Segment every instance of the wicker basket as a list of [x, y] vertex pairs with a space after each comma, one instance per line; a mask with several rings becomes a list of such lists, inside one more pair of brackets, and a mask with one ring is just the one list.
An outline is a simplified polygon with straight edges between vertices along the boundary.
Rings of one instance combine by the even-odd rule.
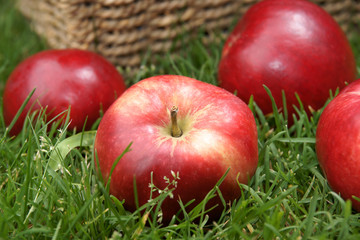
[[[138, 66], [141, 61], [141, 55], [144, 51], [151, 50], [153, 54], [166, 51], [173, 45], [173, 39], [185, 31], [190, 32], [202, 28], [208, 33], [207, 37], [212, 38], [214, 31], [226, 34], [233, 22], [239, 18], [256, 0], [18, 0], [18, 6], [21, 12], [31, 20], [35, 31], [46, 38], [50, 47], [55, 48], [76, 48], [93, 50], [104, 56], [114, 64], [123, 67], [131, 67]], [[354, 14], [354, 8], [359, 12], [360, 5], [357, 0], [313, 0], [331, 14], [338, 22], [345, 32], [349, 31], [353, 19], [360, 18], [360, 14]]]

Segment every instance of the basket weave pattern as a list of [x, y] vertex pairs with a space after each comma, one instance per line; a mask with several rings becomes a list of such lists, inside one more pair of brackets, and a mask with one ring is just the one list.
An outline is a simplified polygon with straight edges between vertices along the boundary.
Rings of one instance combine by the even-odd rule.
[[[201, 27], [208, 33], [208, 38], [213, 37], [212, 33], [216, 31], [226, 34], [234, 21], [240, 17], [256, 0], [18, 0], [19, 10], [32, 21], [35, 31], [46, 38], [50, 47], [55, 48], [76, 48], [93, 50], [104, 56], [114, 64], [124, 67], [138, 66], [141, 61], [141, 53], [149, 49], [153, 53], [165, 52], [171, 48], [175, 38], [184, 32], [194, 32]], [[357, 0], [312, 0], [331, 14], [341, 26], [345, 32], [349, 31], [351, 23], [355, 20], [360, 21], [360, 5]]]

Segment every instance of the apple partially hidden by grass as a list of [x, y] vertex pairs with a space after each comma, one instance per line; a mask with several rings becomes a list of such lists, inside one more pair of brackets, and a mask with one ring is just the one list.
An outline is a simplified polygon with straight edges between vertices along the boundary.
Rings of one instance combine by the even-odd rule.
[[70, 124], [69, 129], [76, 129], [81, 130], [86, 122], [86, 130], [99, 118], [101, 109], [104, 111], [110, 106], [113, 101], [125, 91], [126, 87], [123, 78], [112, 64], [96, 53], [84, 50], [72, 49], [63, 49], [61, 50], [45, 50], [27, 58], [16, 67], [10, 76], [5, 86], [3, 99], [4, 111], [4, 117], [6, 125], [10, 124], [19, 109], [32, 90], [36, 88], [34, 93], [21, 115], [12, 129], [11, 134], [16, 135], [21, 131], [26, 115], [29, 111], [36, 111], [42, 108], [47, 108], [48, 121], [52, 119], [68, 109], [71, 105], [70, 118]]
[[285, 92], [290, 123], [292, 120], [292, 114], [296, 112], [292, 105], [299, 107], [298, 99], [296, 98], [295, 93], [299, 96], [306, 111], [310, 114], [309, 107], [316, 110], [322, 107], [328, 98], [330, 89], [334, 91], [338, 88], [342, 89], [346, 82], [350, 83], [356, 79], [356, 63], [349, 42], [339, 26], [331, 16], [317, 5], [306, 0], [264, 0], [252, 6], [238, 23], [224, 45], [222, 56], [219, 66], [219, 78], [220, 86], [232, 92], [236, 91], [238, 96], [247, 103], [253, 94], [255, 101], [265, 114], [273, 112], [272, 104], [268, 95], [263, 86], [266, 85], [271, 91], [278, 108], [283, 108], [282, 91]]
[[331, 187], [335, 192], [340, 193], [341, 197], [352, 200], [353, 208], [360, 212], [360, 202], [352, 197], [360, 198], [360, 79], [345, 88], [344, 90], [327, 105], [320, 117], [316, 134], [316, 151], [320, 165]]
[[[187, 211], [200, 202], [226, 172], [230, 169], [225, 179], [220, 186], [221, 193], [227, 203], [241, 196], [239, 183], [247, 183], [254, 173], [258, 164], [257, 130], [253, 114], [247, 105], [234, 95], [216, 86], [183, 76], [164, 75], [150, 78], [141, 81], [131, 87], [108, 109], [100, 123], [95, 140], [95, 151], [104, 180], [108, 180], [113, 164], [132, 141], [131, 150], [120, 159], [111, 175], [110, 192], [119, 199], [125, 200], [125, 207], [132, 212], [136, 209], [136, 203], [133, 183], [135, 177], [138, 200], [140, 205], [146, 204], [150, 197], [151, 174], [153, 184], [160, 189], [166, 188], [168, 184], [167, 179], [173, 179], [174, 174], [178, 174], [177, 185], [173, 193], [173, 198], [166, 198], [162, 205], [163, 218], [166, 223], [180, 210], [179, 199], [185, 204], [194, 199]], [[223, 209], [221, 199], [217, 197], [210, 201], [207, 207], [218, 205], [215, 209], [210, 212], [210, 217], [217, 218]]]

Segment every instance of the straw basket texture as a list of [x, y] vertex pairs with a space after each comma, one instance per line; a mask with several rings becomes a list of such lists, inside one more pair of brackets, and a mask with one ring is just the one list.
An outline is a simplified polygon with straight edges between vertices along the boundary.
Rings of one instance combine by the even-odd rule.
[[[211, 38], [215, 32], [227, 34], [230, 27], [256, 0], [18, 0], [18, 9], [32, 21], [32, 26], [37, 33], [45, 37], [50, 47], [55, 48], [74, 48], [87, 49], [98, 52], [116, 65], [124, 67], [135, 67], [140, 64], [142, 53], [150, 49], [152, 53], [158, 53], [166, 51], [172, 46], [175, 38], [184, 32], [196, 32], [199, 28], [207, 32], [206, 37]], [[360, 20], [360, 5], [357, 0], [312, 0], [329, 12], [338, 22], [347, 34], [354, 19]]]

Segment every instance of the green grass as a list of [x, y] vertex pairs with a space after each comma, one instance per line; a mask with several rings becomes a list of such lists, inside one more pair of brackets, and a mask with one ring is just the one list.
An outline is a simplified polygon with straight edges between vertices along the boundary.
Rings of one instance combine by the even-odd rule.
[[[166, 191], [133, 213], [127, 212], [122, 202], [109, 195], [107, 187], [96, 175], [92, 145], [93, 133], [75, 135], [64, 127], [59, 130], [46, 131], [46, 125], [40, 116], [34, 125], [29, 119], [24, 130], [17, 138], [12, 138], [7, 135], [1, 110], [0, 119], [0, 239], [191, 239], [360, 239], [360, 214], [352, 211], [350, 202], [342, 200], [339, 195], [331, 191], [319, 167], [314, 147], [316, 126], [322, 110], [316, 111], [310, 119], [300, 109], [294, 125], [288, 129], [281, 115], [265, 116], [253, 102], [249, 104], [256, 117], [259, 136], [259, 167], [248, 185], [239, 185], [243, 192], [242, 196], [224, 211], [219, 220], [215, 222], [209, 221], [200, 205], [191, 212], [185, 214], [186, 218], [166, 225], [160, 224], [149, 216], [158, 214], [157, 204], [170, 194], [171, 190]], [[205, 47], [201, 44], [200, 38], [186, 45], [175, 58], [170, 55], [164, 57], [147, 55], [142, 70], [127, 81], [131, 84], [143, 78], [160, 74], [180, 74], [196, 78], [216, 85], [217, 66], [220, 56], [222, 42]], [[11, 1], [1, 1], [0, 7], [0, 91], [2, 96], [4, 83], [15, 66], [27, 56], [46, 48], [46, 44], [30, 30], [28, 22], [13, 8]], [[358, 61], [360, 56], [360, 37], [353, 37], [352, 44]], [[65, 145], [76, 147], [65, 156], [57, 154]], [[55, 172], [54, 165], [50, 158], [62, 166]], [[214, 191], [209, 194], [209, 198], [213, 197]], [[193, 221], [200, 216], [200, 222]], [[150, 62], [157, 60], [156, 66]]]

